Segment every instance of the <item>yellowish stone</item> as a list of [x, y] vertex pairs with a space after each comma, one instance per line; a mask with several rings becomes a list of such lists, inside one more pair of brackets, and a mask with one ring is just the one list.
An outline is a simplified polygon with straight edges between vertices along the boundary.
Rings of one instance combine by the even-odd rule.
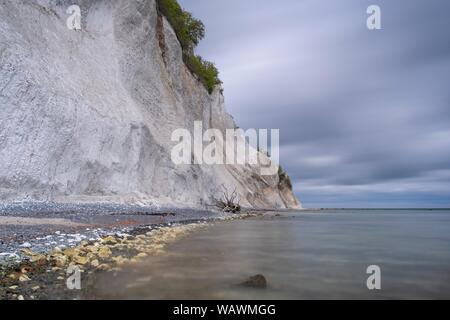
[[73, 261], [78, 264], [83, 265], [87, 264], [89, 261], [89, 259], [87, 257], [75, 256]]
[[105, 271], [110, 269], [110, 266], [107, 264], [102, 264], [98, 266], [97, 269]]
[[25, 248], [27, 249], [22, 249], [20, 250], [23, 255], [31, 257], [32, 256], [36, 255], [36, 253], [35, 253], [29, 249]]
[[100, 266], [99, 265], [99, 261], [96, 259], [92, 261], [91, 262], [91, 266], [96, 267]]
[[62, 255], [52, 256], [52, 261], [55, 263], [56, 267], [61, 268], [65, 267], [68, 261], [67, 257]]
[[34, 263], [42, 260], [46, 260], [46, 256], [41, 254], [37, 254], [37, 255], [32, 256], [30, 260], [30, 262]]
[[98, 256], [103, 259], [105, 259], [111, 256], [112, 254], [111, 249], [110, 251], [109, 247], [104, 246], [100, 248], [98, 252]]
[[102, 238], [102, 243], [115, 244], [117, 243], [117, 241], [113, 236], [109, 236], [107, 237], [103, 239]]
[[19, 277], [19, 281], [22, 282], [26, 282], [31, 280], [27, 275], [23, 274]]

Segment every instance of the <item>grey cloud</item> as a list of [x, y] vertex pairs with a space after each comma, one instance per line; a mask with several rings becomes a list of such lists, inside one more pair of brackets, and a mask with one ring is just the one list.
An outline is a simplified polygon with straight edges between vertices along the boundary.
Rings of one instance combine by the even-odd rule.
[[[201, 54], [217, 63], [224, 81], [227, 106], [240, 126], [246, 128], [281, 128], [282, 150], [281, 161], [292, 177], [299, 197], [308, 206], [379, 206], [434, 207], [450, 206], [450, 186], [449, 182], [450, 160], [450, 48], [448, 40], [450, 36], [450, 2], [443, 0], [426, 1], [422, 0], [352, 0], [346, 1], [324, 0], [286, 0], [280, 1], [258, 0], [181, 0], [182, 5], [205, 21], [208, 36], [198, 49]], [[366, 7], [376, 2], [382, 9], [383, 31], [368, 31], [365, 27]]]

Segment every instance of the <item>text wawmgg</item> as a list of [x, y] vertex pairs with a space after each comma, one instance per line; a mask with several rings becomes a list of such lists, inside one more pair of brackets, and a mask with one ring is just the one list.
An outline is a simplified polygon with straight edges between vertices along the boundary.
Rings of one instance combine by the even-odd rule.
[[218, 315], [276, 315], [276, 309], [274, 305], [217, 305], [215, 310], [214, 308], [208, 309], [208, 307], [196, 306], [189, 306], [181, 304], [180, 306], [175, 307], [173, 311], [173, 315], [194, 316], [198, 316], [204, 318], [208, 312], [212, 313], [216, 313], [216, 311]]
[[274, 305], [268, 305], [270, 306], [264, 305], [218, 305], [217, 310], [219, 315], [276, 315], [276, 310]]

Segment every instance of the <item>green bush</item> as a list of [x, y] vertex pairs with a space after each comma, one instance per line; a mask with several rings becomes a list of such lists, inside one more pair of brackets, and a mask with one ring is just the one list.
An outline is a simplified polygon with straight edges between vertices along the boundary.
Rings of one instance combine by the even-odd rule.
[[201, 56], [195, 55], [190, 55], [185, 57], [185, 62], [188, 67], [193, 73], [197, 75], [199, 79], [203, 84], [211, 95], [212, 91], [213, 92], [216, 86], [222, 83], [219, 78], [219, 73], [215, 65], [211, 62], [203, 60]]
[[193, 73], [196, 74], [207, 90], [211, 94], [216, 86], [220, 84], [219, 73], [217, 69], [213, 63], [203, 60], [201, 57], [194, 54], [194, 49], [205, 36], [205, 28], [203, 22], [193, 17], [191, 13], [184, 11], [177, 1], [178, 0], [157, 0], [159, 10], [167, 19], [173, 28], [182, 47], [184, 62]]
[[185, 52], [191, 52], [205, 36], [205, 31], [204, 24], [199, 20], [194, 18], [192, 14], [183, 10], [176, 0], [158, 0], [158, 6], [160, 11], [168, 20], [174, 29]]

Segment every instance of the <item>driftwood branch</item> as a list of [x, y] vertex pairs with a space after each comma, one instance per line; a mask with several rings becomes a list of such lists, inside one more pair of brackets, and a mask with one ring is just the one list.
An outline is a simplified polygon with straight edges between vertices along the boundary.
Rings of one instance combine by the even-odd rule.
[[222, 186], [223, 190], [222, 193], [222, 197], [219, 199], [215, 199], [215, 206], [222, 210], [224, 212], [237, 214], [237, 213], [241, 212], [240, 199], [236, 189], [236, 187], [231, 194], [224, 186]]

